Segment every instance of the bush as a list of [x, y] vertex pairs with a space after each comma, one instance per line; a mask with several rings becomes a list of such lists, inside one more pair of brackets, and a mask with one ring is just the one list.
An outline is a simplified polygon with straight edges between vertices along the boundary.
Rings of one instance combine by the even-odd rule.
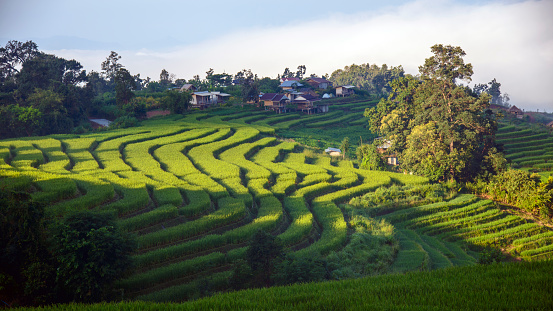
[[502, 201], [508, 204], [514, 205], [527, 211], [545, 218], [551, 217], [551, 211], [553, 207], [553, 178], [550, 177], [547, 182], [541, 183], [541, 177], [537, 174], [531, 174], [527, 172], [518, 170], [507, 170], [498, 175], [494, 176], [490, 181], [486, 189], [487, 194], [491, 195], [494, 199]]
[[127, 116], [123, 116], [116, 119], [110, 124], [110, 128], [114, 129], [121, 128], [125, 128], [137, 126], [139, 123], [138, 119], [134, 117]]

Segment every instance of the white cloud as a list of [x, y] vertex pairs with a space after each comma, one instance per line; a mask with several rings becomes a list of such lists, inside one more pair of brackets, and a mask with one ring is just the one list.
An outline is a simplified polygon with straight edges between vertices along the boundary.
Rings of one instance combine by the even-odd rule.
[[[474, 72], [473, 83], [486, 83], [495, 78], [502, 84], [502, 91], [511, 95], [511, 103], [523, 108], [553, 111], [553, 101], [548, 91], [553, 82], [553, 20], [548, 16], [553, 10], [553, 1], [530, 1], [511, 3], [491, 3], [483, 5], [465, 5], [450, 1], [432, 1], [422, 0], [377, 12], [363, 12], [352, 15], [340, 14], [321, 20], [279, 27], [248, 29], [183, 47], [175, 47], [172, 51], [156, 52], [147, 50], [133, 51], [118, 51], [122, 57], [121, 62], [134, 74], [139, 73], [157, 80], [163, 67], [179, 77], [188, 79], [197, 74], [203, 77], [209, 68], [233, 74], [244, 68], [249, 69], [261, 76], [275, 77], [287, 67], [294, 70], [299, 65], [306, 65], [308, 73], [324, 74], [354, 63], [386, 64], [390, 66], [402, 65], [408, 73], [416, 74], [426, 58], [431, 55], [430, 47], [436, 43], [449, 44], [462, 47], [466, 53], [465, 61], [473, 64]], [[110, 51], [84, 51], [64, 50], [51, 52], [62, 57], [78, 59], [88, 70], [97, 70]]]

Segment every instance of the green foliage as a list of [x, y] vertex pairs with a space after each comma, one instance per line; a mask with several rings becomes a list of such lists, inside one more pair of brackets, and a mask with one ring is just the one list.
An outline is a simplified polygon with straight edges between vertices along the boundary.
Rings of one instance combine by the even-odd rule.
[[115, 84], [116, 102], [118, 106], [122, 106], [128, 104], [130, 100], [135, 96], [131, 91], [136, 89], [135, 79], [134, 79], [129, 72], [129, 71], [124, 68], [119, 68], [116, 72], [114, 78]]
[[58, 227], [54, 236], [55, 246], [54, 254], [59, 262], [56, 279], [60, 290], [68, 300], [90, 302], [97, 301], [107, 298], [111, 293], [111, 287], [116, 280], [121, 277], [123, 273], [130, 265], [130, 253], [133, 249], [133, 244], [129, 237], [119, 232], [113, 220], [109, 214], [101, 214], [89, 212], [80, 212], [67, 216]]
[[340, 147], [341, 151], [342, 151], [343, 159], [345, 159], [350, 148], [350, 144], [349, 139], [350, 138], [346, 137], [342, 140]]
[[548, 181], [543, 183], [540, 182], [541, 178], [538, 174], [531, 175], [530, 173], [518, 170], [507, 170], [493, 177], [484, 191], [489, 194], [495, 199], [514, 205], [534, 214], [542, 217], [549, 218], [553, 213], [553, 179], [551, 176]]
[[387, 275], [335, 282], [315, 283], [232, 292], [179, 304], [133, 302], [115, 303], [103, 303], [92, 305], [74, 304], [48, 307], [44, 310], [83, 310], [87, 311], [106, 310], [156, 310], [163, 308], [208, 310], [213, 309], [229, 310], [234, 309], [279, 309], [302, 310], [341, 309], [347, 306], [361, 310], [394, 309], [401, 307], [407, 309], [496, 309], [549, 309], [553, 301], [550, 294], [553, 290], [553, 280], [550, 272], [553, 267], [553, 262], [549, 260], [538, 262], [515, 262], [498, 265], [482, 265], [445, 269], [428, 272], [421, 272]]
[[457, 84], [457, 80], [470, 80], [472, 73], [472, 64], [464, 64], [463, 57], [466, 53], [458, 47], [435, 45], [431, 48], [434, 55], [426, 60], [424, 65], [419, 67], [422, 79], [401, 78], [389, 84], [392, 89], [387, 99], [382, 99], [376, 108], [366, 110], [365, 115], [370, 117], [371, 130], [380, 133], [393, 143], [390, 152], [397, 153], [403, 169], [428, 177], [432, 180], [471, 180], [476, 176], [488, 172], [495, 173], [502, 168], [497, 158], [501, 156], [494, 147], [494, 134], [497, 127], [497, 117], [489, 109], [489, 97], [485, 92], [477, 98], [465, 87]]
[[388, 83], [403, 76], [404, 72], [402, 66], [388, 68], [387, 64], [383, 64], [380, 68], [376, 63], [372, 65], [368, 64], [355, 65], [347, 66], [343, 69], [334, 70], [329, 79], [331, 81], [336, 85], [353, 85], [360, 89], [365, 90], [377, 95], [382, 95], [389, 91]]
[[359, 167], [364, 169], [371, 170], [386, 170], [386, 164], [380, 153], [377, 150], [377, 143], [373, 143], [371, 144], [364, 144], [359, 147], [356, 151], [358, 160], [359, 159], [360, 163]]
[[319, 255], [314, 254], [303, 256], [296, 256], [289, 254], [279, 263], [275, 267], [275, 271], [272, 277], [272, 279], [276, 285], [287, 285], [297, 283], [319, 282], [327, 280], [330, 278], [327, 260]]
[[281, 255], [282, 251], [282, 247], [279, 241], [277, 240], [271, 235], [262, 230], [258, 230], [252, 238], [252, 240], [247, 251], [247, 261], [253, 272], [270, 269], [272, 260]]
[[350, 241], [342, 250], [330, 253], [327, 258], [328, 264], [331, 271], [331, 279], [338, 279], [355, 278], [370, 275], [380, 274], [387, 272], [399, 247], [398, 242], [395, 237], [394, 226], [383, 220], [378, 221], [371, 218], [367, 218], [360, 215], [355, 215], [349, 222], [351, 228], [355, 231], [350, 237]]
[[162, 99], [162, 106], [166, 109], [170, 110], [174, 114], [183, 114], [188, 108], [189, 104], [192, 99], [192, 95], [188, 92], [182, 91], [184, 92], [176, 91], [166, 91], [166, 95]]
[[50, 254], [46, 248], [47, 246], [45, 231], [44, 210], [44, 205], [33, 201], [28, 194], [21, 192], [16, 192], [1, 188], [0, 195], [0, 299], [5, 302], [10, 303], [19, 299], [23, 303], [43, 303], [50, 302], [54, 295], [53, 288], [54, 284], [53, 275], [54, 277], [53, 261]]
[[0, 106], [0, 122], [4, 125], [0, 130], [0, 137], [3, 138], [17, 137], [24, 133], [28, 136], [31, 136], [40, 132], [40, 128], [42, 121], [42, 113], [39, 109], [31, 107], [21, 107], [18, 105], [8, 105], [6, 106]]

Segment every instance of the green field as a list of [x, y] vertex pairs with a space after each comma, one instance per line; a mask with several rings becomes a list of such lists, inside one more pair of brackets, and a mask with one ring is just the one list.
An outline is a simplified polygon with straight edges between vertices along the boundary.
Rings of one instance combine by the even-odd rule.
[[[116, 284], [124, 293], [124, 299], [154, 301], [180, 301], [199, 297], [198, 287], [208, 281], [213, 292], [226, 291], [233, 264], [245, 258], [246, 245], [256, 231], [262, 229], [280, 238], [288, 252], [302, 256], [314, 252], [330, 258], [344, 256], [355, 232], [352, 221], [354, 215], [391, 224], [395, 227], [391, 242], [399, 245], [391, 264], [382, 266], [380, 273], [417, 271], [475, 264], [482, 249], [490, 245], [503, 248], [507, 255], [528, 260], [549, 258], [553, 255], [551, 230], [528, 220], [508, 214], [493, 203], [474, 196], [454, 193], [433, 197], [411, 194], [412, 189], [430, 187], [426, 178], [398, 173], [358, 170], [351, 161], [334, 159], [298, 143], [321, 148], [335, 146], [345, 137], [363, 132], [363, 142], [374, 136], [361, 125], [348, 125], [362, 120], [362, 109], [368, 102], [334, 106], [333, 115], [279, 115], [264, 111], [255, 112], [228, 108], [149, 120], [134, 128], [95, 132], [90, 134], [24, 138], [0, 141], [0, 183], [18, 190], [28, 191], [35, 200], [49, 204], [45, 212], [50, 217], [58, 217], [71, 212], [90, 209], [114, 212], [123, 230], [137, 234], [138, 248], [133, 256], [134, 266], [132, 273]], [[399, 195], [405, 195], [404, 204], [392, 204], [384, 208], [345, 203], [356, 197], [381, 193], [390, 187], [401, 187]], [[352, 287], [360, 281], [312, 285], [321, 296], [333, 286]], [[222, 302], [224, 308], [250, 308], [243, 300], [235, 305]], [[504, 130], [504, 139], [516, 147], [520, 142]], [[309, 303], [298, 308], [318, 307], [320, 302], [309, 299]], [[286, 140], [295, 133], [304, 133], [295, 141]], [[365, 296], [342, 302], [352, 305]], [[548, 138], [541, 135], [532, 135], [538, 142]], [[386, 283], [399, 276], [375, 280]], [[389, 306], [385, 299], [373, 306]], [[251, 291], [247, 295], [258, 295], [263, 291]], [[211, 308], [199, 301], [197, 307]], [[433, 280], [425, 291], [436, 285]], [[282, 306], [295, 303], [282, 301]], [[422, 278], [435, 278], [433, 274]]]
[[538, 173], [544, 182], [548, 177], [552, 175], [553, 163], [553, 137], [550, 131], [542, 126], [532, 125], [528, 123], [519, 122], [517, 125], [505, 123], [501, 123], [496, 136], [498, 143], [503, 144], [506, 159], [510, 161], [513, 168], [524, 170]]
[[502, 264], [441, 269], [436, 271], [389, 275], [342, 281], [304, 284], [264, 289], [249, 290], [217, 295], [195, 301], [177, 304], [171, 303], [132, 302], [110, 304], [106, 303], [90, 305], [74, 304], [42, 308], [45, 310], [233, 310], [549, 310], [553, 304], [553, 273], [553, 261]]

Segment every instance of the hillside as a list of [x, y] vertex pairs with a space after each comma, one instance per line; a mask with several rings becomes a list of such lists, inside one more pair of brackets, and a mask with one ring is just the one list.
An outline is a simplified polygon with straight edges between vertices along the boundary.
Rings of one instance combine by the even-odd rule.
[[[392, 224], [394, 235], [374, 238], [380, 250], [387, 249], [393, 257], [386, 259], [374, 255], [381, 263], [380, 267], [363, 268], [361, 275], [434, 269], [455, 266], [474, 265], [487, 247], [502, 248], [506, 255], [527, 260], [547, 258], [552, 256], [553, 234], [549, 229], [502, 210], [492, 202], [431, 185], [426, 178], [396, 173], [356, 169], [351, 161], [334, 159], [302, 146], [297, 142], [278, 138], [283, 134], [303, 132], [300, 142], [322, 148], [327, 144], [341, 141], [340, 131], [363, 129], [362, 109], [375, 103], [361, 102], [337, 105], [331, 113], [319, 115], [276, 114], [265, 111], [226, 109], [177, 115], [144, 121], [140, 127], [98, 132], [80, 135], [61, 135], [0, 141], [0, 185], [30, 193], [35, 200], [49, 204], [46, 212], [49, 217], [60, 217], [75, 211], [91, 209], [115, 213], [122, 229], [137, 235], [138, 247], [133, 256], [134, 267], [131, 274], [117, 283], [117, 288], [124, 291], [124, 299], [156, 301], [180, 301], [227, 289], [234, 265], [246, 257], [246, 247], [255, 232], [261, 228], [279, 238], [288, 252], [302, 257], [314, 252], [335, 260], [349, 256], [366, 259], [370, 256], [353, 247], [359, 229], [367, 237], [376, 237], [376, 229], [362, 231], [355, 222]], [[334, 278], [347, 274], [344, 269], [335, 269]], [[315, 139], [331, 132], [325, 139]], [[210, 289], [201, 293], [202, 286]]]
[[76, 305], [66, 305], [41, 308], [43, 310], [228, 310], [406, 310], [548, 310], [553, 304], [553, 276], [550, 272], [553, 267], [553, 261], [540, 261], [542, 262], [515, 263], [442, 269], [430, 272], [421, 272], [373, 277], [343, 281], [306, 284], [242, 291], [218, 295], [191, 302], [176, 304], [167, 304], [140, 302], [133, 302], [112, 304]]
[[496, 135], [497, 143], [503, 144], [506, 159], [510, 161], [513, 168], [539, 173], [545, 181], [550, 174], [553, 167], [553, 138], [551, 130], [540, 124], [526, 122], [514, 119], [508, 115], [502, 123], [501, 123]]

